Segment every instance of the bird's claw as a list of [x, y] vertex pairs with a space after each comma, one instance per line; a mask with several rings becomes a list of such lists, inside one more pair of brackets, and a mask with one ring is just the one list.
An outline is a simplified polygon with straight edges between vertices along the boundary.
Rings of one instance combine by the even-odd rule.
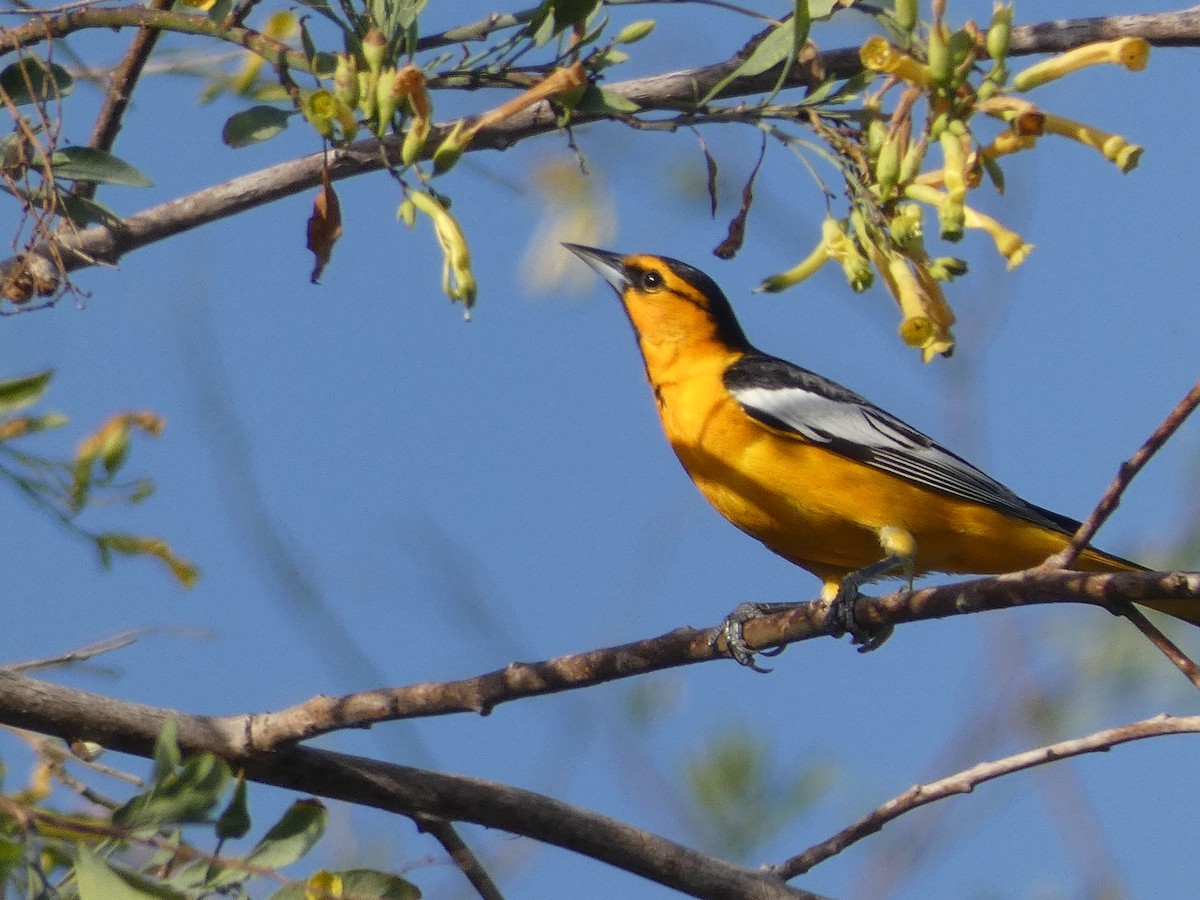
[[713, 633], [709, 641], [709, 646], [716, 650], [720, 637], [724, 637], [727, 651], [732, 658], [741, 665], [763, 674], [770, 673], [772, 669], [759, 666], [755, 660], [756, 653], [765, 656], [777, 656], [785, 649], [783, 645], [758, 651], [751, 648], [744, 639], [743, 626], [747, 622], [773, 611], [771, 605], [747, 602], [741, 604], [726, 616], [723, 622]]
[[846, 579], [839, 588], [830, 605], [829, 617], [837, 634], [849, 634], [859, 653], [872, 652], [884, 644], [891, 635], [894, 629], [892, 625], [884, 625], [874, 629], [863, 626], [858, 620], [854, 611], [855, 603], [861, 596], [858, 585]]

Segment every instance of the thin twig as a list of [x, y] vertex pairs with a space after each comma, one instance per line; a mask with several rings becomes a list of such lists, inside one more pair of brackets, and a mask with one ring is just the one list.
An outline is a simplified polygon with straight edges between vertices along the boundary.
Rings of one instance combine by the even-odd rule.
[[983, 763], [927, 785], [916, 785], [885, 803], [868, 815], [824, 841], [769, 869], [785, 881], [797, 877], [866, 837], [879, 831], [889, 822], [917, 808], [953, 795], [969, 793], [983, 783], [1012, 773], [1083, 754], [1108, 751], [1117, 745], [1150, 737], [1186, 733], [1200, 733], [1200, 716], [1178, 717], [1162, 714], [1155, 717], [1019, 753], [996, 761]]
[[[105, 151], [111, 150], [121, 126], [123, 117], [144, 67], [162, 32], [151, 27], [142, 27], [136, 33], [123, 59], [108, 82], [104, 104], [98, 116], [90, 138], [90, 146]], [[98, 186], [95, 182], [80, 181], [75, 184], [73, 193], [88, 199], [94, 197]], [[150, 10], [169, 10], [175, 0], [153, 0], [147, 5]]]
[[1138, 628], [1180, 671], [1196, 687], [1200, 690], [1200, 667], [1159, 629], [1136, 607], [1130, 604], [1122, 611], [1122, 615]]
[[475, 855], [461, 837], [451, 823], [441, 818], [425, 815], [418, 815], [413, 817], [418, 829], [431, 835], [441, 844], [455, 864], [467, 878], [483, 900], [505, 900], [498, 887]]
[[1050, 568], [1069, 568], [1095, 535], [1101, 526], [1118, 506], [1122, 495], [1133, 479], [1153, 456], [1186, 420], [1200, 403], [1200, 382], [1199, 380], [1156, 429], [1137, 452], [1121, 465], [1116, 476], [1097, 505], [1063, 550], [1048, 559], [1042, 566]]

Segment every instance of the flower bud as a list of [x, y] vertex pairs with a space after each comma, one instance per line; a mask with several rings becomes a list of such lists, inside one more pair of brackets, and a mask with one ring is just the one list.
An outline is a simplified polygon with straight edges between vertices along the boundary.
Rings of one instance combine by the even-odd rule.
[[363, 37], [361, 45], [362, 54], [370, 73], [378, 77], [382, 70], [385, 61], [387, 49], [387, 41], [385, 35], [377, 27], [371, 27]]
[[631, 44], [641, 40], [650, 34], [655, 29], [655, 20], [638, 20], [622, 28], [614, 39], [614, 44]]

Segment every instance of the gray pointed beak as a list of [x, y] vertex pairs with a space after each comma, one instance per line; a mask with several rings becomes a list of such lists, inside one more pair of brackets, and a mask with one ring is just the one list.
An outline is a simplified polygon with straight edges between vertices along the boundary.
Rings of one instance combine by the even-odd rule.
[[623, 294], [624, 290], [630, 283], [622, 264], [623, 255], [576, 244], [564, 242], [563, 246], [580, 258], [608, 282], [619, 295]]

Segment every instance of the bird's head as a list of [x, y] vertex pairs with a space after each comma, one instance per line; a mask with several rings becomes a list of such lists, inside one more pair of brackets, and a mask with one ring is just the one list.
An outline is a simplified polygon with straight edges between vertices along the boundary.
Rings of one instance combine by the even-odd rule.
[[565, 247], [578, 256], [606, 280], [618, 294], [641, 341], [652, 343], [674, 342], [691, 339], [716, 339], [733, 348], [741, 349], [749, 346], [728, 300], [720, 288], [708, 275], [685, 263], [671, 258], [644, 254], [625, 255], [565, 242]]

